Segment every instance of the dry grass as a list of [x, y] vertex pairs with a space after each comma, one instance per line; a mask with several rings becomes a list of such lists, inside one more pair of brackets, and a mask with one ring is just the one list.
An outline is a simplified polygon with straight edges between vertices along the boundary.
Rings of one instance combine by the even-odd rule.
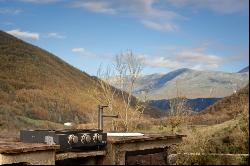
[[[248, 154], [249, 150], [249, 108], [245, 107], [241, 114], [236, 117], [236, 118], [220, 124], [205, 126], [200, 127], [199, 125], [190, 127], [184, 127], [179, 131], [187, 135], [187, 136], [182, 143], [172, 149], [172, 153], [181, 153], [177, 159], [177, 164], [189, 164], [187, 165], [194, 164], [204, 165], [217, 164], [231, 164], [226, 161], [224, 161], [222, 157], [206, 155], [207, 154], [215, 153], [218, 154]], [[231, 161], [235, 164], [246, 164], [245, 158], [241, 158]], [[190, 156], [184, 155], [184, 153], [196, 153], [203, 154], [205, 155]]]

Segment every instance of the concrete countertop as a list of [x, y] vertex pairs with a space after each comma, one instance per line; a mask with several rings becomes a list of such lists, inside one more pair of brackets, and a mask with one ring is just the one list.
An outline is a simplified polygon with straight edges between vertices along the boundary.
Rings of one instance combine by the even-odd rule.
[[186, 135], [172, 134], [173, 135], [169, 134], [146, 134], [142, 136], [129, 137], [127, 136], [118, 136], [120, 137], [114, 136], [116, 137], [109, 136], [108, 139], [108, 143], [113, 144], [130, 143], [134, 142], [151, 141], [163, 140], [174, 139], [180, 139], [178, 138], [186, 137]]

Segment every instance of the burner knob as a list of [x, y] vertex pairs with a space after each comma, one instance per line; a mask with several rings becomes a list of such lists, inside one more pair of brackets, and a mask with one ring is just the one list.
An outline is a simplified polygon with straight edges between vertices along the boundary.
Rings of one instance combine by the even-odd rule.
[[98, 141], [101, 142], [102, 140], [102, 135], [101, 135], [97, 133], [95, 133], [93, 137], [93, 139], [96, 143]]
[[91, 140], [91, 136], [87, 134], [83, 134], [81, 137], [81, 142], [83, 143], [92, 141]]
[[103, 138], [102, 139], [102, 135], [99, 134], [98, 137], [98, 141], [101, 142]]
[[72, 134], [68, 136], [68, 143], [70, 144], [79, 142], [78, 141], [78, 137]]

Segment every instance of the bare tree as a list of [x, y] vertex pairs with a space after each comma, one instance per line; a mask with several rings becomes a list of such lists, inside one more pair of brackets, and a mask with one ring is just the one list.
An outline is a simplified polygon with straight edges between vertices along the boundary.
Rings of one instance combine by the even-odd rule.
[[[123, 110], [126, 116], [121, 118], [124, 119], [124, 124], [127, 132], [128, 128], [128, 113], [131, 108], [133, 100], [133, 94], [135, 87], [136, 82], [142, 71], [143, 67], [142, 61], [141, 58], [136, 57], [132, 52], [133, 51], [129, 51], [124, 54], [125, 53], [122, 53], [116, 56], [115, 67], [117, 73], [116, 73], [118, 77], [118, 85], [117, 87], [122, 90], [121, 93], [122, 98], [123, 102]], [[134, 105], [137, 110], [141, 110], [141, 107], [138, 102]]]
[[187, 117], [186, 107], [185, 103], [186, 99], [182, 97], [178, 97], [173, 99], [169, 101], [170, 105], [170, 108], [167, 120], [169, 125], [171, 126], [171, 132], [174, 133], [175, 129], [184, 123]]
[[138, 113], [139, 111], [139, 115], [138, 120], [139, 118], [139, 121], [142, 116], [147, 106], [149, 101], [148, 98], [149, 93], [152, 88], [153, 87], [149, 86], [147, 87], [142, 91], [140, 95], [137, 96], [137, 100], [135, 101], [137, 101], [136, 106], [135, 108]]
[[[108, 106], [107, 111], [112, 112], [114, 111], [114, 107], [115, 107], [114, 103], [116, 92], [117, 94], [117, 89], [109, 85], [112, 83], [110, 81], [112, 80], [109, 78], [113, 77], [113, 73], [110, 67], [108, 67], [104, 70], [102, 66], [103, 65], [100, 65], [97, 72], [97, 77], [96, 82], [97, 81], [96, 85], [94, 89], [89, 89], [89, 94], [91, 94], [91, 96], [98, 104], [102, 105], [106, 105]], [[94, 122], [94, 120], [97, 115], [93, 113], [91, 117], [92, 122]]]
[[[130, 130], [129, 129], [128, 124], [130, 119], [129, 112], [133, 110], [138, 111], [141, 115], [145, 108], [144, 104], [146, 92], [143, 96], [144, 96], [144, 100], [140, 100], [134, 97], [133, 94], [138, 79], [141, 74], [143, 67], [143, 62], [141, 58], [132, 53], [132, 51], [126, 51], [128, 52], [118, 54], [115, 58], [115, 62], [112, 68], [108, 67], [105, 71], [100, 67], [98, 71], [97, 76], [99, 78], [98, 83], [99, 85], [91, 93], [93, 96], [99, 103], [108, 105], [111, 112], [113, 112], [116, 107], [117, 111], [126, 131]], [[119, 105], [116, 105], [119, 97], [121, 99]], [[109, 86], [113, 84], [117, 87]], [[121, 90], [117, 90], [116, 88], [120, 89]]]
[[182, 96], [179, 88], [178, 81], [176, 81], [176, 94], [177, 94], [175, 98], [169, 100], [169, 110], [168, 114], [167, 123], [168, 124], [171, 126], [171, 132], [174, 133], [175, 129], [181, 125], [186, 121], [188, 113], [188, 108], [186, 104], [187, 99], [185, 98], [187, 97]]

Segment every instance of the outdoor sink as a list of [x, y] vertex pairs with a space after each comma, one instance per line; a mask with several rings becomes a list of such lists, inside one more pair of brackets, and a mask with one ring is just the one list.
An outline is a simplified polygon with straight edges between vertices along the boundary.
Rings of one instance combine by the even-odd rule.
[[145, 134], [139, 133], [107, 133], [107, 136], [113, 136], [111, 137], [115, 136], [119, 137], [120, 136], [124, 136], [122, 137], [126, 136], [128, 137], [135, 136], [142, 136]]

